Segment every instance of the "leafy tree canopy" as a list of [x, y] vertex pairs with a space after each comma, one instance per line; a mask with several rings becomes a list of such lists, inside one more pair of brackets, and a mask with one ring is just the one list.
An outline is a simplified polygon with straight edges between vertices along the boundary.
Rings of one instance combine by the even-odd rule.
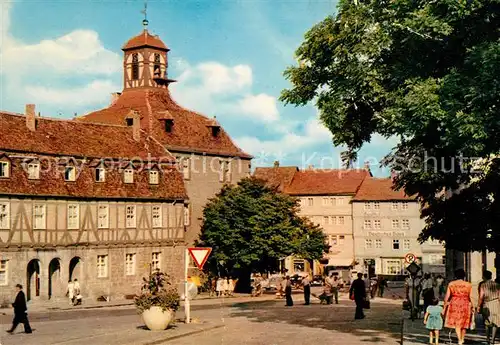
[[[448, 247], [465, 250], [500, 250], [500, 214], [499, 193], [500, 163], [496, 157], [500, 151], [500, 0], [340, 0], [337, 15], [328, 17], [306, 33], [305, 40], [296, 52], [299, 65], [287, 68], [284, 75], [292, 84], [292, 88], [282, 92], [281, 98], [286, 104], [303, 105], [314, 100], [323, 123], [332, 132], [334, 145], [348, 145], [345, 159], [349, 161], [357, 158], [356, 152], [377, 133], [387, 138], [399, 137], [399, 143], [382, 162], [397, 173], [395, 188], [403, 188], [407, 194], [418, 196], [422, 203], [426, 226], [419, 238], [423, 241], [430, 237], [445, 241]], [[488, 169], [477, 169], [476, 158], [481, 158]]]
[[212, 272], [217, 272], [219, 262], [224, 261], [223, 268], [230, 272], [257, 272], [274, 271], [278, 269], [279, 259], [293, 254], [308, 259], [320, 259], [328, 248], [325, 244], [325, 237], [321, 228], [311, 223], [308, 219], [298, 216], [299, 205], [297, 199], [277, 192], [267, 187], [263, 181], [252, 177], [241, 180], [237, 185], [226, 185], [216, 197], [210, 200], [204, 210], [204, 220], [198, 245], [212, 247], [213, 251], [207, 265]]

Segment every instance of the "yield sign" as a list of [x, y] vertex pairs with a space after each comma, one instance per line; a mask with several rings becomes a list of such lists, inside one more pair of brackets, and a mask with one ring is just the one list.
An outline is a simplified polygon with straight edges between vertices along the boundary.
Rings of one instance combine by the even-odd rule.
[[197, 247], [193, 248], [188, 248], [188, 250], [195, 263], [197, 267], [201, 270], [206, 262], [212, 250], [212, 248], [202, 248]]

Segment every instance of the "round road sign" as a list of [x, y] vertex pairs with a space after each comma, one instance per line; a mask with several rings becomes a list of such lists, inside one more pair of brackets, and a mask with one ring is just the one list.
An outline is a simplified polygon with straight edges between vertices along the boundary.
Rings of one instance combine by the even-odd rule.
[[409, 264], [416, 261], [416, 256], [414, 254], [410, 253], [406, 254], [405, 258], [405, 262], [408, 264]]

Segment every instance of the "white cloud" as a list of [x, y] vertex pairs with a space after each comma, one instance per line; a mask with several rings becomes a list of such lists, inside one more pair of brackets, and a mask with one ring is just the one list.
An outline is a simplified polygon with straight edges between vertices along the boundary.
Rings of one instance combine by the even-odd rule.
[[37, 103], [50, 104], [56, 106], [64, 106], [70, 104], [75, 108], [80, 108], [88, 103], [93, 104], [105, 102], [109, 100], [109, 95], [118, 89], [118, 86], [107, 80], [96, 80], [82, 87], [69, 89], [63, 88], [59, 89], [40, 86], [27, 86], [26, 89], [27, 96], [29, 96], [31, 101]]
[[172, 92], [174, 97], [181, 105], [201, 112], [208, 115], [229, 116], [233, 118], [249, 119], [253, 121], [270, 123], [279, 119], [279, 114], [276, 97], [264, 93], [256, 94], [252, 93], [253, 76], [251, 67], [247, 65], [228, 66], [215, 62], [207, 62], [194, 66], [189, 65], [186, 61], [179, 59], [176, 63], [178, 68], [182, 71], [177, 83], [172, 86]]

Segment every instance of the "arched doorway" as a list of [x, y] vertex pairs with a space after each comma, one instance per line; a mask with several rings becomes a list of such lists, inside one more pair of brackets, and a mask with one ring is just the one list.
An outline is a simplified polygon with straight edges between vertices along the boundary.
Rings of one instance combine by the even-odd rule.
[[69, 267], [69, 279], [72, 280], [77, 279], [80, 281], [82, 280], [81, 273], [81, 271], [82, 261], [80, 257], [73, 257], [70, 262]]
[[57, 258], [55, 258], [50, 261], [48, 271], [48, 298], [51, 299], [58, 290], [58, 287], [60, 283], [60, 272], [61, 274], [60, 260]]
[[34, 259], [28, 263], [27, 268], [27, 299], [28, 301], [36, 297], [40, 297], [40, 260]]

